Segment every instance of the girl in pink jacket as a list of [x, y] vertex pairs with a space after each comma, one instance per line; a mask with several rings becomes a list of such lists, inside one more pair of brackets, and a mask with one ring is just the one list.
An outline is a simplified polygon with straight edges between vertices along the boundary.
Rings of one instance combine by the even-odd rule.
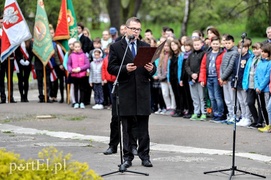
[[[89, 61], [87, 57], [83, 52], [81, 47], [81, 43], [79, 41], [75, 41], [77, 42], [74, 42], [74, 50], [70, 55], [68, 61], [68, 70], [70, 74], [71, 72], [71, 77], [73, 81], [74, 85], [74, 91], [75, 103], [74, 108], [76, 109], [80, 107], [80, 108], [84, 109], [85, 107], [84, 102], [83, 104], [84, 96], [84, 91], [83, 86], [84, 88], [84, 83], [87, 82], [87, 69], [89, 69], [90, 65]], [[80, 101], [78, 98], [78, 88], [80, 91]]]

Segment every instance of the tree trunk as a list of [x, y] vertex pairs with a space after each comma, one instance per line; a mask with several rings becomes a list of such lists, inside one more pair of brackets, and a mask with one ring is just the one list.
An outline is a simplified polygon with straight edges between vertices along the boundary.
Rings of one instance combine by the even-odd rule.
[[185, 9], [184, 16], [182, 24], [180, 36], [183, 37], [181, 36], [187, 35], [187, 25], [189, 20], [190, 10], [190, 0], [186, 0], [185, 3]]
[[92, 0], [92, 4], [96, 4], [96, 8], [93, 8], [93, 12], [92, 25], [92, 29], [96, 29], [94, 30], [100, 29], [100, 16], [101, 8], [99, 4], [99, 0]]
[[130, 0], [129, 5], [126, 7], [122, 7], [122, 19], [124, 24], [125, 22], [128, 18], [137, 16], [137, 14], [139, 10], [142, 3], [142, 0]]
[[121, 0], [107, 0], [107, 8], [110, 20], [110, 22], [111, 26], [116, 27], [118, 30], [121, 24], [121, 18], [120, 14], [121, 10]]

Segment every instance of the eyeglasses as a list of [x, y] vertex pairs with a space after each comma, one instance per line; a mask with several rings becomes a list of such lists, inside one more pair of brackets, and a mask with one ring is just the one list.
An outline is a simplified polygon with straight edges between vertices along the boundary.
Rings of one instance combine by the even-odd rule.
[[128, 28], [135, 32], [140, 32], [142, 30], [139, 28], [127, 27]]

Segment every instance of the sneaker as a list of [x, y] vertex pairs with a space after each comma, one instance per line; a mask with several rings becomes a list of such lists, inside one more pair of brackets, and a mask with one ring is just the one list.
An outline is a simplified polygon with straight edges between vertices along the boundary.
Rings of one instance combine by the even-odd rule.
[[250, 119], [244, 118], [243, 118], [235, 125], [239, 126], [246, 127], [251, 125], [251, 123]]
[[74, 104], [74, 109], [78, 109], [79, 108], [79, 104], [77, 103]]
[[226, 121], [226, 124], [231, 125], [229, 124], [234, 124], [235, 122], [235, 118], [234, 117], [230, 117], [232, 118], [228, 118]]
[[160, 114], [163, 115], [168, 111], [166, 109], [162, 109], [164, 110], [161, 110]]
[[159, 109], [155, 112], [153, 113], [155, 114], [160, 114], [162, 110], [160, 109]]
[[98, 109], [100, 110], [105, 108], [104, 107], [102, 104], [99, 104], [97, 108]]
[[206, 114], [202, 114], [200, 117], [201, 122], [202, 121], [206, 121], [207, 117]]
[[259, 124], [257, 123], [253, 122], [255, 123], [250, 124], [247, 128], [252, 129], [257, 129], [256, 126], [257, 125]]
[[188, 119], [189, 119], [193, 116], [189, 113], [187, 114], [186, 114], [182, 117]]
[[100, 104], [97, 104], [93, 106], [92, 105], [92, 109], [98, 109], [99, 105]]
[[85, 109], [85, 107], [84, 103], [80, 103], [80, 107], [81, 109]]
[[198, 115], [197, 114], [193, 114], [190, 119], [191, 120], [199, 120]]
[[175, 110], [169, 109], [167, 110], [166, 111], [164, 115], [169, 116], [171, 116], [173, 111]]
[[258, 128], [258, 131], [263, 132], [269, 132], [271, 129], [271, 125], [266, 125], [266, 126], [262, 128]]

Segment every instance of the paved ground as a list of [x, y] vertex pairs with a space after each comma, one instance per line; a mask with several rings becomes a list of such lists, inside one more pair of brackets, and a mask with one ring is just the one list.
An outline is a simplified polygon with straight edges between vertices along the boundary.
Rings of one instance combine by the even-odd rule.
[[[66, 104], [52, 103], [54, 104], [37, 103], [37, 90], [31, 90], [29, 99], [30, 103], [0, 104], [0, 146], [20, 154], [24, 158], [37, 158], [37, 153], [43, 148], [49, 146], [54, 146], [65, 153], [63, 154], [71, 153], [74, 159], [82, 162], [86, 162], [99, 174], [103, 174], [118, 170], [117, 166], [120, 162], [119, 153], [108, 157], [101, 153], [108, 148], [110, 115], [110, 110], [92, 110], [89, 105], [83, 110], [80, 109], [76, 110]], [[232, 167], [232, 144], [233, 126], [218, 124], [207, 122], [195, 122], [180, 118], [175, 118], [159, 115], [151, 115], [150, 122], [151, 148], [151, 160], [154, 166], [153, 168], [146, 168], [141, 166], [140, 160], [136, 157], [133, 162], [133, 166], [128, 170], [149, 173], [149, 176], [140, 175], [127, 172], [123, 173], [118, 173], [104, 177], [104, 179], [116, 180], [127, 179], [147, 179], [151, 180], [168, 179], [173, 180], [177, 179], [192, 180], [211, 180], [228, 179], [230, 171], [222, 173], [203, 174], [203, 172], [214, 170], [227, 169]], [[270, 149], [271, 139], [271, 134], [260, 133], [255, 130], [237, 127], [236, 154], [236, 160], [235, 165], [239, 169], [267, 176], [267, 179], [271, 179], [271, 153]], [[234, 179], [262, 179], [257, 177], [236, 172]], [[51, 115], [53, 118], [41, 119], [36, 117], [43, 115]], [[17, 90], [14, 95], [16, 100], [20, 99]]]

